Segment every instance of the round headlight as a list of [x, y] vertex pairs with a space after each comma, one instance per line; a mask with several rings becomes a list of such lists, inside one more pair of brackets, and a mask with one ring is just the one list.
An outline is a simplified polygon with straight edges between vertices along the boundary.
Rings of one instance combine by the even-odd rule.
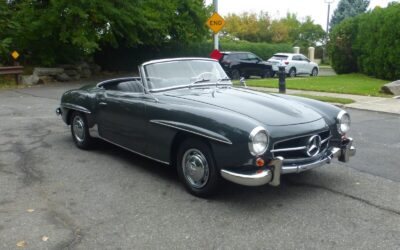
[[250, 134], [249, 139], [249, 150], [252, 155], [256, 156], [261, 155], [265, 153], [268, 147], [269, 139], [267, 132], [264, 128], [260, 127], [255, 127]]
[[346, 112], [342, 110], [338, 115], [337, 118], [337, 127], [339, 134], [343, 135], [349, 131], [350, 129], [351, 120], [349, 114]]

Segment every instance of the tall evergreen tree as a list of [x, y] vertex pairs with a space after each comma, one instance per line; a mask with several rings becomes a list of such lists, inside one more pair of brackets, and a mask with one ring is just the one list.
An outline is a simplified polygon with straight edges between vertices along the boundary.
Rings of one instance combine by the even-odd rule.
[[330, 24], [331, 29], [336, 25], [345, 19], [349, 17], [353, 17], [363, 13], [366, 11], [370, 3], [370, 0], [340, 0], [340, 1], [336, 9], [333, 14]]

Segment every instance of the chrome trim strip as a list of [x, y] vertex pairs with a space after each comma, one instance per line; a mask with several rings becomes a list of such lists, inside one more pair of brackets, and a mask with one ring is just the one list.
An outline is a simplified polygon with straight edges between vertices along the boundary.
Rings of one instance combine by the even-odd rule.
[[[274, 145], [272, 146], [274, 146], [278, 143], [284, 142], [289, 140], [305, 137], [311, 136], [316, 134], [316, 133], [318, 134], [330, 131], [331, 130], [327, 129], [325, 130], [319, 131], [321, 132], [315, 131], [315, 132], [303, 135], [292, 137], [282, 140], [274, 142]], [[327, 124], [326, 127], [328, 127]]]
[[169, 124], [159, 120], [150, 120], [151, 123], [162, 125], [168, 127], [169, 127], [180, 130], [197, 135], [203, 137], [216, 141], [230, 145], [234, 144], [228, 139], [224, 140], [223, 140], [197, 132], [189, 130], [176, 126]]
[[215, 59], [210, 58], [196, 57], [182, 57], [180, 58], [170, 58], [154, 60], [148, 61], [142, 64], [141, 66], [146, 66], [152, 64], [167, 62], [178, 61], [195, 60], [201, 60], [210, 61], [219, 62]]
[[92, 112], [87, 109], [81, 106], [69, 103], [62, 103], [60, 106], [64, 108], [72, 109], [78, 111], [85, 112], [83, 113], [92, 114], [90, 113]]
[[271, 170], [263, 170], [262, 172], [258, 173], [246, 174], [242, 174], [222, 169], [221, 172], [221, 176], [227, 180], [241, 185], [250, 186], [258, 186], [263, 185], [269, 183], [272, 179], [272, 175], [273, 175]]
[[324, 143], [332, 138], [331, 134], [330, 136], [328, 136], [325, 140], [324, 138], [321, 142], [321, 144], [325, 144]]
[[107, 142], [122, 148], [126, 150], [139, 155], [150, 159], [167, 165], [170, 165], [170, 162], [163, 161], [149, 156], [142, 153], [140, 153], [131, 149], [128, 148], [120, 145], [104, 138], [100, 136], [99, 137], [99, 138]]
[[272, 153], [278, 152], [282, 152], [293, 151], [303, 150], [307, 148], [306, 146], [302, 146], [300, 147], [286, 148], [271, 150]]
[[[194, 85], [190, 84], [185, 85], [181, 85], [170, 87], [161, 88], [155, 89], [149, 89], [149, 92], [154, 93], [162, 92], [163, 91], [174, 90], [184, 88], [191, 88], [211, 86], [216, 86], [216, 83], [209, 83], [205, 84], [198, 84]], [[232, 84], [228, 83], [219, 83], [218, 86], [233, 86]]]

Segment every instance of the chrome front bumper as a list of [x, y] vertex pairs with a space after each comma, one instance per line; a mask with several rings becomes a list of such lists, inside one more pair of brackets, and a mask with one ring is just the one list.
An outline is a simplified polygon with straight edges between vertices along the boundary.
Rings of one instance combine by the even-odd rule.
[[260, 186], [268, 183], [273, 186], [278, 186], [280, 183], [281, 174], [298, 173], [322, 166], [330, 163], [333, 158], [336, 158], [340, 161], [344, 162], [348, 162], [350, 158], [356, 154], [356, 148], [352, 146], [353, 140], [352, 138], [347, 138], [342, 142], [342, 146], [340, 148], [336, 147], [331, 147], [325, 157], [315, 162], [300, 165], [296, 165], [284, 166], [283, 163], [284, 159], [282, 157], [278, 157], [270, 162], [268, 165], [270, 169], [259, 170], [255, 172], [251, 173], [239, 173], [223, 169], [221, 170], [221, 174], [223, 178], [230, 181], [241, 185], [250, 186]]

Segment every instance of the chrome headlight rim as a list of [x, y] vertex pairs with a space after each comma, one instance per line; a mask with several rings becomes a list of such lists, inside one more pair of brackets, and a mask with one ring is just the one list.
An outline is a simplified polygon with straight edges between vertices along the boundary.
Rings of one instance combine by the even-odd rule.
[[[342, 110], [338, 113], [336, 120], [337, 120], [337, 129], [339, 134], [344, 135], [350, 130], [351, 120], [350, 116], [346, 111]], [[347, 116], [348, 118], [348, 129], [345, 131], [342, 130], [342, 126], [343, 118], [344, 117]]]
[[[250, 153], [254, 156], [258, 156], [262, 155], [268, 150], [269, 144], [269, 134], [267, 130], [263, 127], [259, 126], [256, 126], [251, 132], [249, 136], [249, 140], [248, 145]], [[259, 134], [260, 133], [264, 133], [266, 136], [267, 140], [265, 146], [263, 150], [259, 152], [256, 152], [254, 149], [254, 139], [257, 134]]]

